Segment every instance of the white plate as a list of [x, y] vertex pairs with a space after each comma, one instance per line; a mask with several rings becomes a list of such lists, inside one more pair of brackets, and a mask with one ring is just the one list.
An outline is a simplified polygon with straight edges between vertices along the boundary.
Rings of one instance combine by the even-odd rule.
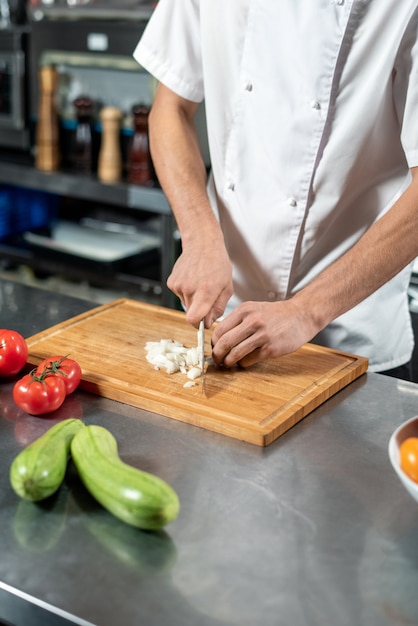
[[51, 236], [45, 236], [29, 231], [24, 234], [24, 238], [27, 243], [45, 248], [54, 251], [73, 255], [94, 261], [115, 262], [156, 248], [161, 244], [159, 235], [152, 233], [137, 233], [133, 234], [109, 232], [105, 230], [81, 226], [75, 223], [64, 221], [59, 221], [51, 226]]

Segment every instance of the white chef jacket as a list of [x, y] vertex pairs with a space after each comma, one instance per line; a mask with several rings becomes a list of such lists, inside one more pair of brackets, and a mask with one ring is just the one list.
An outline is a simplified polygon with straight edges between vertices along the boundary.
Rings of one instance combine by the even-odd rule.
[[[410, 182], [409, 168], [418, 164], [418, 0], [180, 0], [160, 0], [134, 54], [135, 59], [160, 81], [187, 100], [205, 103], [212, 172], [208, 189], [223, 229], [227, 248], [232, 262], [235, 291], [228, 308], [246, 300], [281, 300], [290, 297], [350, 248], [374, 221], [391, 207]], [[368, 357], [370, 371], [383, 371], [409, 361], [414, 343], [406, 294], [411, 272], [410, 266], [353, 309], [335, 320], [314, 340], [319, 343]]]

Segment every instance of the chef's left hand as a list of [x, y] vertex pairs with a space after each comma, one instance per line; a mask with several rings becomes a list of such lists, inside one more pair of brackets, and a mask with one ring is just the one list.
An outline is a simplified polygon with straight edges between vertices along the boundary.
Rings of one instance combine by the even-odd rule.
[[313, 338], [317, 331], [309, 314], [301, 310], [299, 306], [291, 300], [280, 302], [246, 302], [241, 304], [232, 312], [216, 325], [212, 335], [212, 355], [214, 362], [218, 365], [230, 368], [237, 364], [246, 367], [267, 359], [291, 353]]

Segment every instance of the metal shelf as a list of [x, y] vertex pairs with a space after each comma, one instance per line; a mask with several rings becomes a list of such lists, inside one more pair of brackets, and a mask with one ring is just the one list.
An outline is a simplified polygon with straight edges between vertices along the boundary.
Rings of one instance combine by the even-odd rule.
[[[13, 162], [8, 153], [7, 158], [0, 155], [0, 183], [16, 185], [30, 189], [49, 192], [57, 195], [118, 206], [119, 210], [139, 210], [158, 215], [161, 220], [161, 262], [160, 281], [155, 281], [145, 278], [116, 273], [111, 277], [102, 277], [85, 270], [83, 276], [111, 286], [119, 285], [124, 286], [128, 284], [138, 286], [144, 290], [150, 289], [155, 293], [161, 290], [161, 305], [173, 308], [177, 308], [177, 302], [175, 297], [166, 286], [166, 281], [177, 254], [177, 243], [174, 236], [175, 230], [175, 223], [170, 207], [164, 194], [161, 189], [135, 186], [122, 183], [109, 185], [103, 184], [94, 176], [79, 176], [73, 173], [63, 172], [46, 173], [38, 170], [30, 163], [19, 161], [19, 157]], [[45, 269], [42, 259], [36, 258], [30, 252], [0, 244], [2, 256], [11, 260], [25, 262], [38, 269]], [[62, 267], [68, 273], [74, 275], [74, 268]], [[77, 276], [82, 273], [78, 269]]]
[[0, 182], [17, 185], [29, 188], [82, 199], [102, 202], [132, 209], [140, 209], [163, 215], [171, 215], [171, 211], [166, 198], [161, 189], [128, 185], [123, 183], [107, 185], [102, 183], [94, 176], [79, 176], [75, 174], [63, 172], [46, 173], [38, 170], [34, 166], [21, 163], [11, 163], [0, 159]]

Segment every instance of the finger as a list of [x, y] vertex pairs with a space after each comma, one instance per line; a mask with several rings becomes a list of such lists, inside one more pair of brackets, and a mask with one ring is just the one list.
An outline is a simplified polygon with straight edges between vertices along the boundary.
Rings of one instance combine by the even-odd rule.
[[212, 340], [213, 346], [219, 342], [226, 334], [231, 332], [235, 329], [242, 323], [243, 319], [238, 310], [236, 309], [223, 318], [222, 320], [217, 326], [214, 330], [212, 336]]
[[259, 347], [255, 340], [255, 336], [241, 325], [239, 325], [221, 336], [213, 345], [212, 355], [215, 363], [229, 368], [235, 365]]
[[189, 323], [196, 328], [199, 326], [201, 320], [204, 319], [207, 313], [208, 309], [207, 301], [198, 294], [197, 293], [193, 299], [191, 299], [190, 306], [186, 312], [186, 318]]
[[187, 321], [195, 327], [197, 327], [203, 318], [205, 321], [205, 326], [207, 329], [211, 327], [216, 320], [223, 315], [229, 296], [229, 291], [224, 289], [214, 302], [212, 302], [214, 296], [208, 291], [196, 291], [186, 314]]
[[186, 291], [182, 286], [172, 279], [172, 275], [170, 275], [167, 280], [166, 283], [169, 289], [176, 295], [180, 302], [184, 310], [187, 311], [193, 303], [194, 291]]
[[245, 368], [249, 367], [263, 360], [262, 355], [262, 348], [257, 348], [251, 352], [237, 362], [237, 363], [240, 367]]
[[228, 289], [224, 289], [221, 293], [219, 297], [215, 302], [205, 320], [206, 324], [206, 328], [209, 328], [218, 320], [224, 315], [227, 304], [232, 294]]

